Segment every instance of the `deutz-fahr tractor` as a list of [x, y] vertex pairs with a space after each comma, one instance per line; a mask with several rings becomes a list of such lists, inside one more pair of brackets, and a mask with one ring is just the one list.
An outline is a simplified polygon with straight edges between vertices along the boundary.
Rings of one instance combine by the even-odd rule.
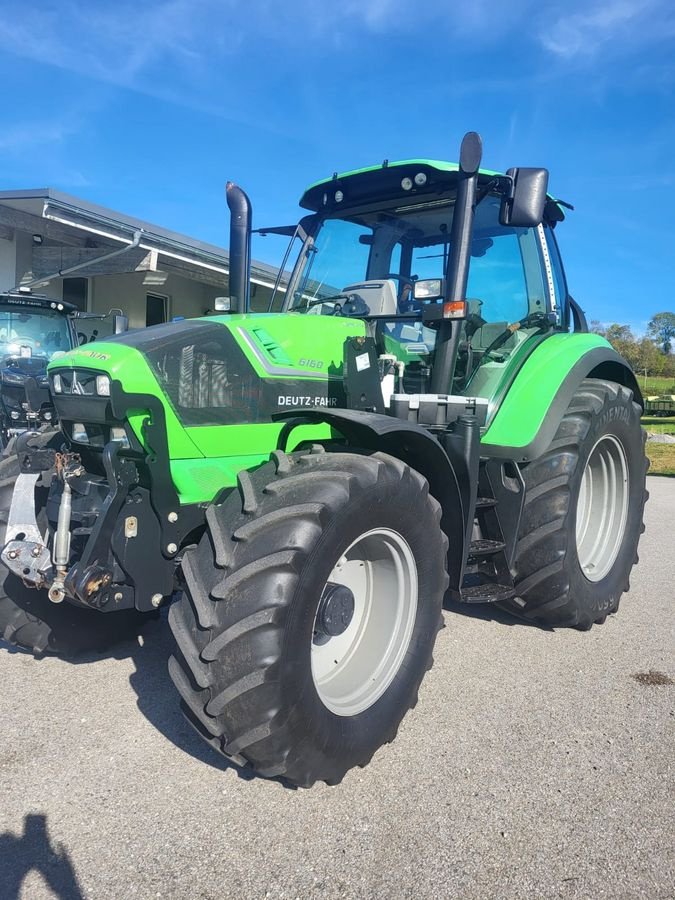
[[583, 313], [568, 291], [554, 233], [567, 205], [549, 195], [547, 170], [520, 167], [500, 173], [480, 169], [481, 138], [470, 132], [462, 143], [459, 164], [414, 159], [339, 174], [308, 187], [300, 202], [308, 213], [292, 231], [301, 248], [293, 267], [282, 265], [269, 314], [249, 314], [251, 206], [243, 191], [229, 182], [226, 195], [231, 212], [229, 313], [136, 331], [72, 351], [49, 364], [50, 388], [62, 428], [58, 440], [19, 438], [16, 459], [5, 463], [0, 631], [6, 640], [44, 653], [94, 647], [135, 630], [165, 603], [176, 647], [168, 665], [186, 716], [207, 743], [236, 763], [304, 787], [320, 780], [333, 784], [393, 739], [429, 668], [444, 605], [493, 604], [543, 626], [588, 629], [617, 610], [636, 560], [646, 494], [640, 391], [630, 367], [602, 337], [588, 332]]

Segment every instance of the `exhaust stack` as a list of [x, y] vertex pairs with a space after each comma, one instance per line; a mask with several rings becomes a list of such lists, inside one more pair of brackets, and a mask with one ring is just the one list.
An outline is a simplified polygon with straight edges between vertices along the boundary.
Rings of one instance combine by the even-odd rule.
[[[451, 249], [446, 276], [447, 292], [445, 302], [462, 302], [466, 300], [466, 291], [468, 278], [479, 168], [482, 155], [482, 140], [476, 132], [468, 132], [464, 137], [460, 148], [459, 177], [451, 234]], [[434, 394], [452, 393], [452, 382], [459, 345], [462, 320], [442, 320], [439, 329], [431, 389]]]
[[230, 210], [229, 277], [230, 310], [234, 313], [247, 313], [250, 307], [250, 268], [251, 218], [252, 213], [250, 200], [244, 191], [231, 181], [226, 183], [226, 199]]

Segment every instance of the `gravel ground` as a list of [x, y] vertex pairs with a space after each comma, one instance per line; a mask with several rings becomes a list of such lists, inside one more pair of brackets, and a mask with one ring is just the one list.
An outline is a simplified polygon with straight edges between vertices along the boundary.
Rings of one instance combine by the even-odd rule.
[[647, 438], [648, 442], [659, 443], [675, 443], [675, 435], [650, 432], [648, 430], [647, 434]]
[[632, 587], [617, 616], [588, 633], [543, 631], [490, 611], [483, 616], [449, 612], [417, 707], [405, 720], [395, 743], [379, 751], [368, 768], [350, 772], [340, 787], [293, 791], [279, 783], [247, 778], [211, 753], [183, 722], [165, 669], [169, 642], [163, 622], [151, 625], [143, 642], [124, 645], [114, 658], [87, 658], [75, 664], [0, 649], [2, 741], [0, 748], [0, 898], [194, 898], [251, 897], [672, 898], [675, 894], [674, 685], [675, 649], [672, 595], [675, 582], [675, 480], [650, 478], [646, 533]]

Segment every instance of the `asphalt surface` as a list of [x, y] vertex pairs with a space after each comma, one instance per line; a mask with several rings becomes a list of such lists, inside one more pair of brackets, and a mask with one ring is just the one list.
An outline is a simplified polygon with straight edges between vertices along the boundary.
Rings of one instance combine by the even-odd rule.
[[673, 588], [675, 584], [675, 480], [650, 478], [646, 533], [641, 544], [641, 561], [618, 615], [588, 633], [541, 630], [489, 611], [484, 617], [449, 612], [417, 707], [405, 720], [396, 742], [380, 750], [367, 769], [350, 772], [341, 786], [292, 791], [277, 782], [246, 778], [212, 753], [183, 721], [165, 667], [170, 645], [164, 622], [151, 625], [142, 644], [128, 642], [114, 657], [87, 658], [75, 664], [52, 658], [38, 660], [0, 645], [0, 898], [184, 898], [261, 897], [663, 898], [675, 896], [674, 684], [651, 683], [675, 679]]

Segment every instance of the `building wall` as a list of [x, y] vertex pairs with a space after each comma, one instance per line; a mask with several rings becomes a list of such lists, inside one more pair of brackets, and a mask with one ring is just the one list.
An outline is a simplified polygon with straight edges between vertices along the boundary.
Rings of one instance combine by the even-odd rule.
[[[169, 322], [173, 317], [182, 316], [188, 318], [203, 316], [215, 312], [215, 298], [228, 295], [228, 285], [216, 286], [173, 274], [167, 274], [166, 281], [160, 285], [144, 285], [145, 272], [95, 276], [88, 279], [88, 292], [87, 311], [104, 315], [114, 308], [121, 309], [129, 318], [129, 328], [145, 327], [146, 323], [146, 300], [148, 293], [168, 297], [167, 316]], [[0, 239], [0, 291], [14, 288], [18, 279], [31, 272], [33, 244], [32, 234], [17, 230], [12, 241]], [[112, 321], [109, 317], [101, 320], [80, 319], [78, 329], [89, 340], [93, 337], [103, 338], [112, 332]], [[272, 289], [253, 283], [251, 293], [251, 309], [256, 312], [267, 311]], [[55, 278], [44, 287], [35, 289], [57, 300], [63, 300], [63, 279]], [[74, 273], [72, 277], [86, 277], [86, 270]], [[46, 239], [46, 244], [51, 245], [52, 241]]]
[[14, 287], [16, 278], [16, 242], [15, 237], [11, 240], [0, 238], [0, 291], [5, 291]]

